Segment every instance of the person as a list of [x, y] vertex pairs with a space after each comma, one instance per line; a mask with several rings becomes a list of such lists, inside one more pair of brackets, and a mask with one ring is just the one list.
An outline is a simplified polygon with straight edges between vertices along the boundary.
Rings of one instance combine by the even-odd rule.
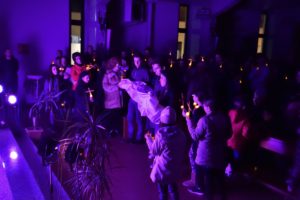
[[163, 109], [160, 115], [160, 126], [154, 140], [150, 134], [145, 135], [146, 142], [149, 149], [149, 155], [154, 158], [153, 165], [150, 176], [151, 180], [158, 185], [159, 197], [160, 200], [164, 200], [168, 199], [168, 192], [169, 190], [170, 199], [175, 200], [179, 200], [179, 194], [177, 184], [178, 179], [180, 178], [181, 168], [184, 158], [184, 151], [186, 143], [186, 139], [184, 134], [176, 125], [176, 113], [174, 109], [169, 106]]
[[209, 99], [204, 101], [203, 106], [206, 115], [198, 120], [196, 127], [193, 125], [191, 120], [186, 114], [186, 110], [183, 110], [182, 114], [186, 119], [188, 129], [191, 136], [193, 140], [198, 141], [197, 153], [195, 161], [196, 165], [196, 182], [195, 187], [189, 189], [188, 192], [198, 195], [205, 195], [208, 200], [213, 199], [215, 190], [218, 184], [220, 190], [222, 199], [226, 199], [225, 186], [224, 175], [226, 152], [226, 141], [231, 133], [231, 125], [228, 116], [217, 110], [215, 100]]
[[76, 52], [72, 54], [72, 58], [74, 62], [74, 65], [71, 67], [70, 76], [71, 74], [72, 88], [75, 92], [77, 86], [80, 74], [85, 70], [83, 66], [82, 57], [80, 53], [78, 52]]
[[49, 72], [49, 77], [47, 77], [44, 83], [44, 88], [43, 93], [46, 94], [51, 92], [52, 93], [57, 94], [60, 90], [60, 81], [59, 77], [58, 66], [55, 64], [51, 64], [49, 68], [50, 74]]
[[14, 56], [11, 50], [12, 49], [7, 48], [4, 52], [4, 54], [2, 58], [0, 60], [0, 84], [3, 84], [4, 88], [4, 89], [6, 92], [17, 93], [18, 87], [18, 77], [19, 63], [17, 59]]
[[87, 71], [83, 71], [80, 75], [78, 81], [78, 86], [76, 87], [75, 94], [75, 106], [74, 106], [76, 114], [76, 120], [80, 121], [81, 120], [88, 116], [90, 113], [90, 103], [94, 102], [93, 101], [93, 97], [89, 91], [91, 91], [90, 86], [89, 88], [90, 77], [88, 72]]
[[103, 78], [102, 85], [104, 92], [104, 104], [105, 112], [109, 112], [110, 114], [108, 118], [104, 121], [106, 122], [104, 126], [111, 132], [116, 132], [114, 133], [121, 134], [122, 132], [122, 122], [121, 109], [122, 105], [121, 98], [121, 91], [119, 87], [118, 86], [119, 81], [120, 83], [119, 64], [119, 60], [115, 57], [111, 57], [108, 61], [106, 65], [106, 71]]
[[[127, 116], [128, 124], [128, 137], [127, 142], [143, 143], [143, 133], [144, 129], [143, 120], [140, 111], [138, 110], [138, 106], [136, 102], [131, 98], [130, 97], [128, 104], [128, 112]], [[148, 70], [144, 67], [142, 66], [142, 62], [141, 57], [139, 54], [135, 54], [133, 58], [134, 65], [132, 70], [131, 71], [130, 76], [130, 80], [140, 82], [149, 83], [150, 79]], [[135, 123], [137, 127], [137, 130], [135, 138], [134, 137]]]
[[[203, 102], [205, 98], [205, 94], [199, 91], [195, 91], [192, 95], [193, 101], [193, 105], [195, 105], [195, 108], [191, 111], [190, 116], [191, 119], [193, 124], [196, 124], [200, 118], [204, 116], [205, 114], [204, 110], [203, 109]], [[182, 185], [186, 187], [193, 187], [195, 186], [196, 172], [196, 165], [195, 161], [197, 153], [198, 142], [197, 140], [193, 140], [192, 139], [191, 144], [189, 151], [189, 159], [191, 170], [191, 172], [190, 179], [183, 182]]]
[[251, 126], [247, 109], [248, 108], [246, 98], [242, 96], [238, 96], [234, 98], [234, 108], [230, 109], [228, 113], [231, 123], [232, 129], [232, 133], [231, 137], [227, 141], [227, 145], [230, 149], [232, 151], [229, 163], [226, 168], [227, 175], [231, 176], [232, 170], [240, 170], [243, 165], [247, 159], [247, 156], [245, 156], [247, 153], [249, 145], [251, 146], [251, 133], [250, 135]]

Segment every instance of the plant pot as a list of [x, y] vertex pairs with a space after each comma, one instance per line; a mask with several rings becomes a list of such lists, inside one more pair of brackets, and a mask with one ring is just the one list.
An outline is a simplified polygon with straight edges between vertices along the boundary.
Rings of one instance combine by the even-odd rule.
[[25, 128], [25, 130], [28, 135], [31, 139], [35, 139], [36, 140], [40, 139], [43, 131], [43, 129], [38, 127], [27, 127], [29, 128]]

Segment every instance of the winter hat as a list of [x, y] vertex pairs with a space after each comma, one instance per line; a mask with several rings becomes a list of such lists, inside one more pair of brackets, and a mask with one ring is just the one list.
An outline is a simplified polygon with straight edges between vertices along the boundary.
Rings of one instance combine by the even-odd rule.
[[176, 122], [176, 113], [174, 109], [169, 106], [168, 106], [162, 110], [160, 116], [160, 122], [164, 124], [175, 124]]

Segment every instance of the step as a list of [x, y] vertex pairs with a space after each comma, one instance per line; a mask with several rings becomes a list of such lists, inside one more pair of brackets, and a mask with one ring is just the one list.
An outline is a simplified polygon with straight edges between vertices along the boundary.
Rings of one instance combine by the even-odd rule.
[[[27, 135], [22, 129], [15, 129], [13, 134], [10, 129], [0, 129], [1, 140], [0, 141], [0, 155], [2, 158], [5, 168], [2, 167], [5, 172], [8, 181], [9, 187], [6, 187], [6, 189], [0, 189], [4, 191], [10, 190], [14, 200], [23, 199], [36, 199], [40, 200], [47, 199], [70, 199], [58, 180], [51, 171], [51, 175], [53, 187], [52, 193], [50, 187], [50, 173], [49, 166], [43, 166], [41, 157], [38, 155], [36, 147], [31, 140]], [[11, 159], [9, 155], [12, 150], [16, 151], [19, 156], [15, 159]]]

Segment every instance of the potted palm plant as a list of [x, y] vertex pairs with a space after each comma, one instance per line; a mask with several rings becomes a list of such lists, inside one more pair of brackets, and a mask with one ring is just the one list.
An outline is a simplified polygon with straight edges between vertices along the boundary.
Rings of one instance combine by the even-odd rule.
[[100, 115], [95, 121], [92, 116], [88, 114], [85, 116], [83, 121], [77, 122], [70, 126], [66, 131], [64, 135], [64, 139], [60, 140], [59, 150], [61, 155], [62, 153], [64, 158], [61, 162], [67, 162], [70, 166], [72, 173], [71, 178], [67, 180], [66, 184], [70, 185], [72, 189], [71, 193], [75, 199], [82, 199], [99, 200], [104, 199], [104, 195], [109, 194], [109, 179], [107, 175], [106, 168], [109, 155], [109, 146], [107, 140], [108, 139], [106, 129], [101, 125], [103, 120], [107, 115]]
[[[57, 92], [50, 91], [48, 92], [43, 92], [39, 97], [35, 103], [33, 104], [29, 110], [29, 118], [32, 119], [32, 127], [27, 128], [25, 129], [27, 133], [31, 136], [35, 138], [40, 136], [43, 131], [43, 125], [48, 124], [46, 123], [54, 124], [55, 114], [58, 110], [59, 112], [59, 105], [57, 104], [59, 96], [65, 91]], [[41, 119], [45, 123], [41, 124]]]

